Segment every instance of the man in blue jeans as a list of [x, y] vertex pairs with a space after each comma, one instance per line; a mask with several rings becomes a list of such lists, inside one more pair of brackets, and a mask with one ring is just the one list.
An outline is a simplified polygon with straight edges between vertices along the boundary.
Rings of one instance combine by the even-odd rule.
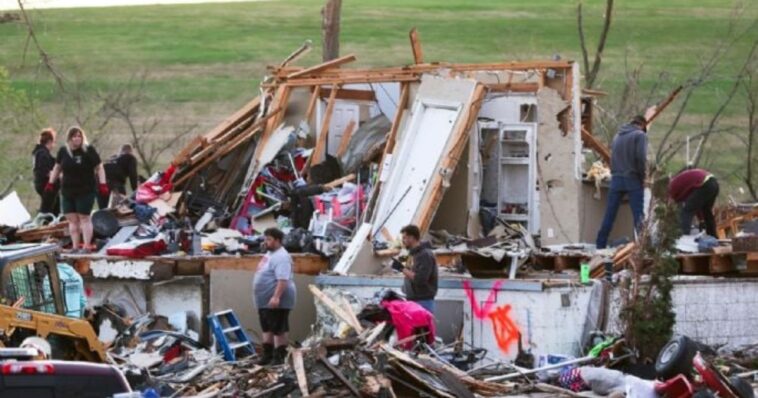
[[630, 205], [632, 212], [635, 228], [639, 228], [643, 220], [644, 184], [646, 173], [646, 161], [648, 141], [647, 134], [647, 120], [655, 111], [655, 107], [651, 107], [647, 111], [645, 116], [638, 115], [633, 118], [631, 122], [622, 126], [612, 142], [611, 155], [611, 181], [606, 210], [601, 227], [598, 233], [596, 243], [598, 249], [606, 248], [609, 235], [612, 229], [619, 208], [624, 195], [628, 195]]

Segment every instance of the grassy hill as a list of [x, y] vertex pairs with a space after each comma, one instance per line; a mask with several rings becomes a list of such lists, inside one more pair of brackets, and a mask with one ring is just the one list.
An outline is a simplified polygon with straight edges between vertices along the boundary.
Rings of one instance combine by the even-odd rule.
[[[139, 105], [139, 118], [156, 117], [162, 121], [155, 132], [156, 141], [180, 128], [194, 127], [201, 133], [257, 93], [257, 83], [265, 73], [265, 65], [277, 63], [308, 38], [317, 46], [300, 64], [319, 63], [321, 0], [285, 0], [243, 3], [30, 11], [40, 42], [64, 77], [67, 88], [80, 94], [75, 104], [65, 100], [48, 72], [39, 63], [33, 46], [24, 54], [27, 34], [24, 25], [13, 22], [0, 24], [0, 65], [9, 70], [12, 87], [27, 93], [40, 111], [40, 121], [30, 122], [29, 129], [12, 136], [0, 126], [0, 137], [7, 140], [0, 148], [1, 157], [25, 166], [38, 124], [63, 128], [73, 123], [76, 115], [94, 120], [103, 115], [92, 108], [99, 98], [145, 77], [144, 98]], [[344, 0], [342, 18], [341, 53], [357, 53], [359, 66], [403, 65], [412, 61], [406, 32], [414, 25], [420, 30], [425, 56], [430, 61], [473, 62], [560, 57], [580, 60], [581, 56], [576, 24], [576, 2], [563, 0], [454, 0], [390, 1]], [[643, 87], [649, 87], [664, 73], [667, 86], [673, 87], [694, 75], [710, 53], [735, 31], [743, 31], [758, 18], [758, 8], [749, 1], [736, 3], [729, 0], [618, 1], [597, 87], [612, 94], [604, 100], [610, 106], [625, 80], [625, 70], [644, 64], [641, 77]], [[724, 54], [711, 79], [696, 92], [677, 134], [696, 133], [720, 104], [758, 33], [755, 24]], [[708, 163], [725, 175], [731, 175], [743, 162], [739, 144], [725, 134], [710, 144], [730, 151], [727, 156], [709, 156]], [[93, 122], [101, 151], [110, 152], [127, 139], [125, 125], [114, 122], [101, 128]], [[604, 1], [586, 0], [584, 7], [589, 48], [593, 49], [602, 23]], [[737, 131], [746, 127], [744, 107], [736, 101], [726, 111], [725, 125]], [[734, 13], [740, 7], [743, 11], [733, 27]], [[670, 120], [670, 116], [661, 119], [661, 130]], [[0, 174], [0, 185], [10, 177]]]

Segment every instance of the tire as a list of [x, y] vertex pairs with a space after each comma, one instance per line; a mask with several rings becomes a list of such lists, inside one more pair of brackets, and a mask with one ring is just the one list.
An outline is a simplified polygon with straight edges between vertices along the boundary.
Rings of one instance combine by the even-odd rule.
[[692, 361], [697, 352], [697, 346], [692, 340], [685, 336], [677, 336], [669, 341], [660, 351], [655, 364], [656, 375], [663, 380], [667, 380], [679, 374], [683, 374], [688, 377], [692, 371]]
[[754, 391], [750, 383], [743, 379], [735, 376], [732, 376], [729, 381], [734, 391], [736, 391], [739, 398], [754, 398], [755, 396]]

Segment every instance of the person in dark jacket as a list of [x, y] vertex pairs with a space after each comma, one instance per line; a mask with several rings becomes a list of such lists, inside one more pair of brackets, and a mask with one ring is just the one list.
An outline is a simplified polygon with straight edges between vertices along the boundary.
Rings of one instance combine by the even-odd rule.
[[90, 214], [94, 204], [96, 195], [107, 196], [109, 192], [106, 182], [104, 169], [100, 157], [93, 146], [88, 145], [84, 131], [79, 127], [75, 126], [68, 129], [66, 143], [58, 152], [55, 166], [52, 171], [45, 189], [48, 192], [52, 192], [56, 181], [62, 173], [61, 188], [61, 208], [68, 222], [69, 231], [73, 250], [89, 252], [95, 248], [91, 245], [93, 234], [93, 228]]
[[133, 150], [131, 144], [123, 144], [119, 152], [104, 163], [104, 167], [108, 186], [111, 193], [111, 198], [102, 196], [98, 196], [98, 205], [100, 209], [109, 207], [109, 199], [112, 199], [110, 205], [118, 205], [127, 193], [126, 185], [128, 178], [132, 192], [136, 191], [138, 183], [138, 176], [137, 167], [138, 163], [137, 159], [133, 154]]
[[692, 225], [693, 216], [697, 214], [704, 224], [706, 233], [711, 236], [716, 236], [716, 224], [712, 210], [719, 192], [719, 185], [715, 177], [706, 170], [694, 168], [689, 168], [680, 172], [670, 181], [668, 189], [669, 197], [675, 202], [681, 204], [680, 223], [682, 233], [686, 235], [690, 233]]
[[60, 213], [58, 195], [58, 187], [56, 184], [50, 192], [45, 191], [45, 187], [49, 179], [50, 174], [55, 165], [55, 159], [51, 152], [55, 144], [56, 133], [54, 129], [50, 128], [46, 128], [39, 134], [39, 140], [32, 153], [33, 157], [33, 166], [34, 184], [35, 190], [40, 197], [41, 201], [39, 209], [39, 213], [50, 213], [56, 216]]
[[403, 292], [408, 300], [416, 302], [434, 315], [435, 304], [434, 300], [438, 289], [438, 269], [434, 255], [428, 242], [421, 242], [420, 237], [420, 229], [415, 225], [409, 225], [402, 228], [401, 232], [403, 244], [409, 250], [410, 260], [407, 267], [403, 266], [399, 261], [393, 260], [393, 268], [403, 273], [405, 277], [403, 288]]
[[648, 120], [655, 111], [655, 107], [651, 107], [647, 111], [645, 116], [639, 115], [634, 117], [631, 122], [622, 126], [612, 142], [611, 153], [611, 179], [606, 210], [601, 227], [597, 236], [596, 245], [599, 250], [607, 246], [608, 237], [613, 227], [618, 210], [624, 196], [628, 196], [635, 228], [639, 228], [642, 222], [644, 213], [644, 187], [646, 175], [646, 163], [648, 140], [647, 134]]

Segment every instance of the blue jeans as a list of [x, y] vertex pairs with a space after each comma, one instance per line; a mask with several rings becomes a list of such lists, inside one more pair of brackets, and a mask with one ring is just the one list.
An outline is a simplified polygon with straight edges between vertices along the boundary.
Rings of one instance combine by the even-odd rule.
[[636, 230], [640, 228], [643, 218], [644, 187], [641, 180], [635, 177], [626, 177], [612, 176], [606, 210], [601, 227], [598, 233], [596, 242], [597, 248], [602, 249], [607, 246], [608, 237], [613, 227], [615, 219], [625, 193], [628, 197]]
[[413, 301], [420, 305], [428, 311], [433, 315], [434, 313], [435, 305], [435, 301], [432, 299], [428, 300], [415, 300]]

